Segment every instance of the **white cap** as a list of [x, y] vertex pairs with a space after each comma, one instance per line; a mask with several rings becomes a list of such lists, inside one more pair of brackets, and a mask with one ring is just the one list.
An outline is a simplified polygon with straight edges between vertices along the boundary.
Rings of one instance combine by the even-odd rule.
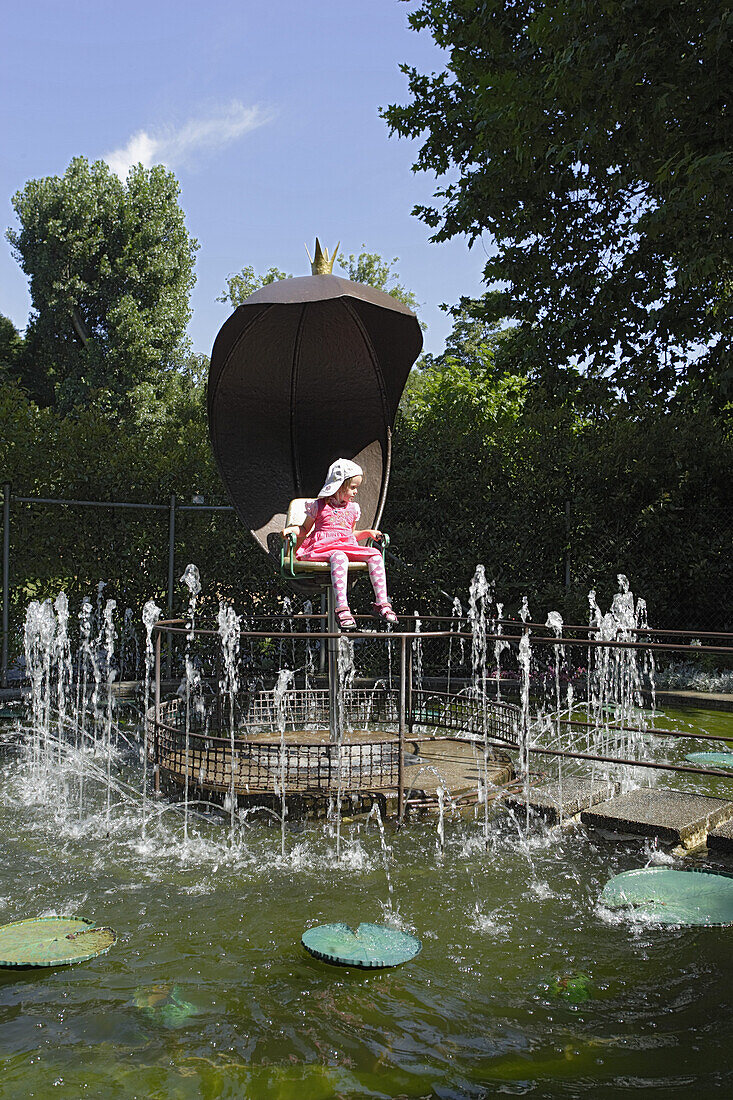
[[329, 468], [325, 483], [319, 493], [318, 498], [330, 497], [338, 490], [345, 480], [357, 476], [363, 476], [363, 470], [359, 465], [350, 460], [339, 458]]

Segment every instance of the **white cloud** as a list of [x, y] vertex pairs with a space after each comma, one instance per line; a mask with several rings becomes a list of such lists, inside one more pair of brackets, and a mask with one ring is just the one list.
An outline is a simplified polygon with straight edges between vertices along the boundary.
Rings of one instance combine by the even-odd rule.
[[208, 117], [192, 119], [178, 129], [168, 128], [152, 132], [141, 130], [133, 135], [125, 146], [106, 154], [103, 159], [120, 178], [125, 179], [132, 164], [142, 163], [146, 167], [160, 163], [172, 168], [189, 161], [193, 154], [202, 151], [214, 151], [234, 142], [245, 134], [270, 120], [271, 114], [257, 105], [250, 107], [234, 100], [229, 106]]

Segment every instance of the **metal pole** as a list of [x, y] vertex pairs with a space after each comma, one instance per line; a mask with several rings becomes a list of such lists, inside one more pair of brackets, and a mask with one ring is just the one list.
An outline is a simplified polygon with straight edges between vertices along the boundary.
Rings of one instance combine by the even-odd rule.
[[415, 633], [409, 649], [409, 660], [407, 663], [406, 714], [409, 731], [411, 737], [413, 732], [414, 716], [413, 685], [414, 652], [415, 640], [417, 636]]
[[[338, 637], [332, 636], [328, 638], [328, 671], [329, 693], [329, 720], [330, 740], [333, 744], [338, 742], [340, 730], [339, 695], [338, 644]], [[329, 585], [327, 592], [327, 626], [329, 635], [337, 634], [337, 626], [335, 612], [336, 596], [332, 585]]]
[[[161, 703], [161, 644], [162, 634], [159, 629], [156, 634], [155, 649], [155, 718], [154, 743], [154, 788], [157, 795], [160, 791], [159, 730]], [[144, 765], [147, 767], [147, 760]]]
[[[326, 648], [321, 639], [319, 654], [319, 671], [322, 676], [326, 672]], [[327, 615], [327, 596], [323, 592], [320, 597], [320, 605], [321, 615]]]
[[9, 640], [9, 607], [10, 599], [9, 576], [10, 534], [10, 505], [11, 485], [8, 481], [3, 487], [4, 496], [3, 509], [3, 567], [2, 578], [3, 596], [2, 619], [2, 662], [0, 670], [0, 681], [3, 688], [7, 687], [8, 652]]
[[401, 638], [400, 661], [399, 723], [398, 728], [399, 739], [398, 750], [398, 822], [401, 823], [404, 815], [405, 805], [404, 799], [405, 795], [404, 788], [404, 755], [406, 696], [406, 638], [404, 633]]
[[570, 536], [571, 514], [571, 502], [568, 498], [565, 503], [565, 527], [566, 539], [564, 581], [566, 593], [570, 590], [571, 573], [570, 550]]
[[[176, 495], [171, 493], [169, 509], [169, 536], [168, 559], [168, 588], [167, 597], [168, 619], [173, 617], [174, 580], [175, 568], [175, 531]], [[172, 676], [172, 634], [168, 631], [167, 636], [166, 677], [169, 681]]]

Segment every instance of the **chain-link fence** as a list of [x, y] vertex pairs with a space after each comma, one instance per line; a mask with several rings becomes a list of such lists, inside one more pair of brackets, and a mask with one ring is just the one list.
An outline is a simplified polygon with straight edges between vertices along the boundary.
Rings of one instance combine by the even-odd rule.
[[[505, 616], [516, 618], [523, 595], [528, 597], [532, 618], [543, 621], [550, 610], [559, 611], [566, 623], [587, 623], [589, 589], [594, 588], [603, 611], [610, 605], [620, 572], [627, 575], [636, 596], [646, 599], [650, 624], [658, 627], [733, 631], [733, 515], [722, 514], [712, 529], [705, 504], [632, 523], [573, 499], [516, 523], [490, 507], [468, 527], [451, 514], [437, 516], [431, 499], [390, 499], [381, 525], [393, 538], [387, 562], [390, 592], [401, 616], [450, 615], [455, 597], [467, 609], [469, 585], [477, 564], [482, 562]], [[184, 614], [188, 592], [177, 581], [188, 561], [199, 564], [204, 585], [199, 604], [199, 621], [214, 619], [221, 598], [246, 615], [281, 614], [289, 598], [294, 612], [305, 605], [279, 577], [275, 561], [264, 556], [229, 507], [176, 501], [116, 502], [33, 500], [6, 493], [3, 509], [3, 673], [22, 652], [24, 612], [29, 599], [54, 598], [63, 589], [72, 603], [87, 597], [100, 604], [114, 597], [122, 651], [120, 678], [133, 678], [140, 671], [140, 614], [145, 600], [155, 597], [168, 615]], [[371, 601], [367, 581], [355, 585], [353, 604], [357, 612]], [[253, 663], [282, 662], [281, 652], [253, 654]]]
[[529, 514], [522, 524], [509, 527], [498, 509], [489, 508], [466, 534], [445, 515], [437, 516], [431, 500], [389, 500], [383, 523], [392, 539], [390, 578], [396, 604], [405, 609], [448, 612], [451, 598], [458, 596], [465, 607], [471, 577], [478, 563], [483, 563], [496, 600], [503, 604], [505, 613], [515, 618], [523, 596], [527, 596], [533, 618], [544, 620], [550, 609], [560, 612], [566, 622], [588, 622], [588, 593], [594, 588], [599, 605], [606, 611], [618, 587], [618, 574], [627, 576], [636, 597], [646, 600], [650, 625], [668, 628], [733, 631], [733, 510], [719, 516], [713, 528], [704, 506], [630, 522], [610, 512], [589, 509], [587, 502], [568, 500], [554, 508], [548, 505], [539, 519]]

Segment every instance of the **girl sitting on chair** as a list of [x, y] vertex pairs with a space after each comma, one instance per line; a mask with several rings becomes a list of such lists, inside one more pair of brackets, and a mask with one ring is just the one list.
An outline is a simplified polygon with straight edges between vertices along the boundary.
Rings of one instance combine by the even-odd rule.
[[306, 520], [302, 526], [289, 526], [284, 529], [281, 535], [297, 534], [296, 558], [301, 561], [326, 561], [330, 563], [332, 582], [336, 597], [335, 615], [341, 630], [352, 630], [357, 626], [348, 605], [347, 584], [349, 562], [366, 562], [375, 597], [372, 612], [374, 616], [390, 624], [398, 622], [387, 595], [386, 580], [382, 554], [377, 548], [359, 545], [367, 539], [380, 540], [381, 532], [374, 530], [354, 530], [361, 515], [359, 505], [354, 501], [363, 479], [363, 472], [360, 466], [350, 460], [338, 459], [330, 466], [325, 483], [316, 500], [306, 503]]

